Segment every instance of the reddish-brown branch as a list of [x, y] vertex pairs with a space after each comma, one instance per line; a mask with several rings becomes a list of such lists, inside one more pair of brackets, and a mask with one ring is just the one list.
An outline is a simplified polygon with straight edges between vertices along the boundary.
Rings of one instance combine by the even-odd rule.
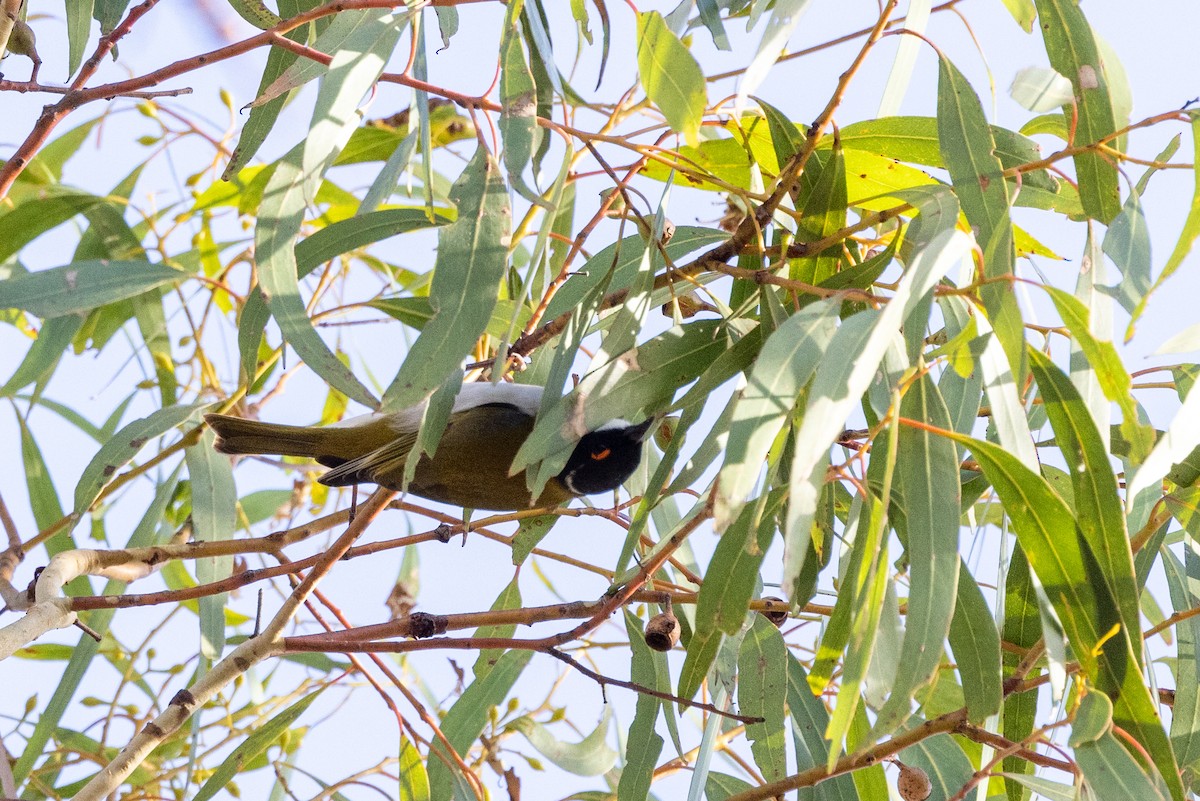
[[604, 676], [583, 666], [574, 659], [540, 640], [527, 640], [497, 637], [441, 638], [422, 640], [372, 642], [330, 647], [328, 642], [318, 642], [322, 635], [283, 638], [284, 652], [387, 653], [406, 653], [431, 650], [527, 650], [546, 654], [562, 661], [596, 681], [602, 686], [609, 685], [625, 688], [666, 701], [705, 711], [745, 723], [761, 722], [762, 718], [742, 715], [724, 710], [707, 703], [695, 701], [632, 682]]

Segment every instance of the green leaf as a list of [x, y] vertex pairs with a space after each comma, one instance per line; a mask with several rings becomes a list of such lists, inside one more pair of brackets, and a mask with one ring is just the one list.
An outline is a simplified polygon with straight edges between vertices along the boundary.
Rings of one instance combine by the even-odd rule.
[[1183, 800], [1183, 792], [1172, 752], [1130, 641], [1120, 627], [1119, 611], [1092, 552], [1077, 529], [1072, 512], [1043, 478], [1027, 468], [998, 446], [947, 431], [947, 436], [969, 447], [998, 494], [1028, 558], [1064, 628], [1073, 651], [1085, 675], [1093, 679], [1099, 689], [1115, 700], [1117, 723], [1151, 755], [1175, 801]]
[[730, 437], [719, 479], [714, 507], [715, 527], [724, 532], [738, 515], [743, 504], [759, 478], [766, 455], [780, 430], [790, 418], [798, 395], [821, 363], [834, 332], [840, 304], [832, 300], [825, 300], [808, 306], [789, 318], [764, 342], [747, 378], [747, 384], [735, 398]]
[[[1177, 652], [1174, 668], [1176, 692], [1172, 709], [1170, 732], [1172, 747], [1181, 766], [1194, 775], [1200, 758], [1200, 695], [1198, 681], [1200, 674], [1200, 653], [1196, 650], [1200, 639], [1200, 620], [1193, 616], [1176, 624]], [[1185, 563], [1180, 564], [1176, 556], [1167, 548], [1162, 549], [1163, 565], [1173, 608], [1178, 612], [1200, 606], [1200, 597], [1196, 589], [1200, 580], [1200, 558], [1193, 547], [1184, 548]]]
[[764, 780], [769, 782], [784, 778], [787, 774], [786, 739], [784, 732], [787, 650], [779, 630], [762, 615], [755, 615], [750, 630], [743, 639], [738, 653], [738, 705], [743, 714], [764, 718], [763, 722], [747, 724], [746, 735], [751, 740], [751, 751]]
[[397, 767], [397, 771], [399, 778], [399, 801], [430, 801], [431, 797], [428, 775], [419, 753], [416, 748], [408, 738], [402, 736], [400, 747], [399, 763]]
[[[958, 553], [960, 506], [959, 460], [954, 443], [925, 429], [902, 425], [898, 432], [896, 484], [902, 495], [907, 534], [905, 541], [910, 581], [904, 638], [899, 658], [902, 669], [897, 673], [888, 700], [878, 712], [873, 736], [882, 737], [895, 731], [910, 714], [912, 696], [935, 678], [950, 628], [958, 592], [960, 559]], [[939, 428], [950, 428], [949, 413], [931, 377], [927, 373], [911, 385], [901, 401], [900, 415]]]
[[535, 517], [522, 519], [512, 539], [512, 560], [514, 565], [521, 565], [560, 518], [560, 515], [550, 514]]
[[[625, 759], [617, 789], [619, 798], [646, 798], [649, 794], [653, 773], [664, 742], [655, 730], [655, 724], [661, 704], [657, 699], [640, 693], [637, 697], [634, 717], [629, 729], [625, 745]], [[654, 686], [656, 682], [656, 671], [653, 653], [644, 641], [641, 621], [625, 609], [625, 626], [630, 644], [631, 657], [630, 680], [644, 686]]]
[[149, 441], [186, 422], [208, 405], [207, 402], [174, 406], [160, 409], [123, 427], [104, 443], [85, 468], [75, 488], [73, 514], [77, 517], [87, 511], [103, 489], [115, 476], [118, 470], [130, 461]]
[[[508, 651], [496, 661], [495, 666], [482, 677], [475, 680], [452, 705], [441, 722], [441, 729], [450, 745], [460, 754], [465, 754], [480, 736], [487, 722], [489, 709], [502, 703], [532, 657], [531, 651]], [[444, 751], [445, 746], [439, 738], [433, 743], [427, 765], [431, 797], [437, 799], [449, 798], [454, 784], [454, 773], [458, 770], [452, 757]]]
[[754, 93], [766, 78], [785, 49], [809, 4], [810, 0], [777, 0], [773, 5], [754, 56], [740, 78], [734, 107], [740, 109], [744, 107], [748, 97]]
[[[821, 699], [813, 695], [803, 665], [790, 653], [787, 658], [786, 671], [787, 679], [786, 700], [791, 720], [798, 772], [827, 764], [829, 749], [825, 734], [829, 724], [829, 713]], [[799, 798], [815, 801], [860, 801], [851, 775], [844, 774], [824, 781], [817, 787], [813, 796], [806, 796], [802, 790]]]
[[[889, 572], [885, 567], [888, 557], [884, 503], [872, 495], [864, 506], [856, 533], [850, 564], [839, 592], [837, 604], [841, 606], [845, 597], [848, 622], [846, 644], [836, 701], [825, 736], [832, 744], [825, 768], [831, 771], [840, 752], [838, 746], [848, 734], [861, 707], [863, 684], [873, 656], [884, 599], [889, 583]], [[836, 659], [837, 643], [828, 648], [823, 639], [810, 680], [810, 687], [815, 681], [825, 678], [825, 668], [832, 669], [829, 660]], [[816, 674], [818, 664], [823, 667], [822, 675]]]
[[783, 587], [789, 594], [802, 571], [810, 535], [810, 527], [815, 516], [829, 448], [844, 429], [845, 422], [875, 377], [877, 368], [904, 321], [933, 287], [967, 252], [971, 242], [962, 234], [951, 229], [941, 231], [912, 257], [892, 299], [882, 312], [867, 311], [848, 318], [834, 337], [814, 378], [804, 416], [796, 435], [796, 445], [792, 458], [790, 482], [791, 495], [786, 525]]
[[[37, 722], [25, 743], [25, 749], [12, 767], [12, 775], [18, 785], [22, 784], [33, 768], [35, 761], [45, 753], [46, 744], [58, 728], [59, 723], [88, 672], [91, 662], [100, 650], [100, 642], [83, 633], [75, 646], [51, 697], [41, 709]], [[178, 468], [166, 481], [159, 485], [143, 516], [123, 547], [138, 548], [151, 544], [168, 505], [175, 492], [179, 473]], [[111, 608], [82, 615], [88, 626], [103, 637], [115, 613]], [[126, 582], [109, 580], [101, 593], [105, 595], [120, 595], [126, 587]]]
[[0, 217], [0, 263], [18, 253], [28, 244], [46, 232], [97, 206], [108, 202], [104, 198], [77, 190], [56, 186], [45, 191], [44, 195], [28, 198]]
[[[1072, 295], [1051, 286], [1044, 286], [1064, 322], [1089, 363], [1094, 367], [1096, 377], [1106, 398], [1118, 405], [1122, 412], [1121, 432], [1130, 445], [1130, 460], [1135, 464], [1145, 459], [1149, 462], [1147, 455], [1154, 444], [1153, 427], [1140, 421], [1137, 403], [1131, 392], [1132, 380], [1112, 342], [1099, 340], [1091, 334], [1088, 308]], [[1126, 496], [1131, 499], [1135, 493], [1131, 489]]]
[[1113, 710], [1112, 703], [1102, 694], [1089, 693], [1083, 697], [1075, 717], [1070, 744], [1084, 781], [1096, 798], [1108, 798], [1140, 799], [1144, 801], [1167, 801], [1158, 786], [1146, 772], [1141, 763], [1131, 755], [1111, 731]]
[[1152, 265], [1150, 236], [1146, 218], [1141, 205], [1139, 191], [1134, 188], [1129, 194], [1119, 214], [1113, 219], [1104, 236], [1102, 248], [1119, 270], [1122, 278], [1115, 287], [1100, 287], [1102, 291], [1116, 299], [1126, 311], [1133, 312], [1143, 306], [1151, 289], [1151, 271]]
[[497, 288], [507, 268], [507, 245], [511, 221], [511, 212], [499, 167], [486, 149], [480, 146], [456, 183], [451, 195], [458, 210], [457, 221], [439, 231], [439, 245], [430, 297], [435, 316], [409, 350], [399, 371], [384, 396], [384, 408], [397, 409], [414, 405], [430, 395], [456, 369], [485, 328], [496, 303]]
[[136, 296], [132, 300], [134, 314], [138, 327], [151, 358], [159, 387], [162, 406], [170, 406], [177, 401], [177, 380], [175, 374], [175, 361], [172, 355], [170, 337], [168, 333], [166, 315], [161, 294], [156, 289]]
[[939, 734], [923, 740], [901, 751], [897, 756], [903, 763], [923, 769], [933, 786], [933, 793], [930, 798], [948, 799], [965, 787], [976, 770], [957, 739], [947, 734]]
[[993, 281], [981, 287], [980, 292], [989, 320], [999, 339], [1015, 376], [1024, 375], [1024, 330], [1020, 309], [1010, 284], [1002, 279], [1015, 273], [1015, 252], [1010, 212], [1011, 198], [1008, 185], [1003, 176], [1003, 165], [995, 153], [996, 146], [978, 97], [967, 80], [947, 58], [939, 60], [938, 108], [938, 132], [941, 151], [963, 211], [975, 234], [978, 245], [983, 249], [984, 277]]
[[[1117, 122], [1107, 76], [1103, 67], [1096, 38], [1079, 5], [1073, 0], [1036, 0], [1041, 31], [1052, 68], [1072, 81], [1077, 107], [1063, 111], [1065, 120], [1075, 131], [1073, 145], [1090, 145], [1117, 132]], [[1075, 154], [1074, 161], [1083, 207], [1089, 216], [1107, 224], [1119, 213], [1120, 204], [1117, 165], [1111, 158], [1098, 152], [1086, 151]]]
[[1188, 213], [1175, 246], [1150, 290], [1146, 295], [1141, 305], [1133, 317], [1134, 322], [1138, 319], [1151, 292], [1157, 290], [1178, 268], [1191, 251], [1196, 240], [1200, 233], [1200, 114], [1192, 113], [1191, 118], [1191, 131], [1194, 145], [1193, 158], [1194, 188]]
[[[203, 542], [217, 542], [231, 539], [236, 528], [236, 511], [237, 497], [230, 459], [213, 448], [215, 436], [211, 429], [206, 429], [198, 443], [186, 449], [185, 454], [190, 481], [192, 501], [192, 519], [195, 531], [195, 540]], [[212, 661], [219, 659], [224, 648], [226, 592], [203, 596], [199, 601], [199, 610], [201, 639], [200, 650], [201, 656]], [[233, 566], [233, 556], [223, 556], [197, 559], [195, 569], [197, 581], [204, 584], [221, 580], [229, 576]]]
[[543, 133], [537, 122], [537, 88], [534, 76], [526, 60], [519, 31], [518, 19], [521, 3], [513, 3], [508, 8], [500, 46], [500, 93], [502, 110], [499, 123], [504, 145], [503, 159], [510, 184], [526, 199], [539, 205], [544, 203], [537, 193], [526, 184], [523, 175], [541, 141]]
[[570, 773], [581, 776], [598, 776], [607, 772], [615, 765], [618, 754], [606, 744], [611, 716], [611, 707], [607, 707], [595, 729], [580, 741], [576, 743], [562, 742], [545, 727], [526, 716], [516, 719], [508, 727], [520, 732], [537, 751], [557, 766]]
[[[273, 127], [280, 113], [292, 94], [288, 93], [263, 104], [252, 107], [232, 155], [222, 175], [222, 180], [229, 181], [251, 160]], [[298, 55], [282, 47], [272, 47], [269, 51], [257, 92], [260, 96], [287, 69], [297, 61]], [[277, 0], [281, 18], [290, 18], [319, 4], [319, 0]], [[293, 29], [284, 34], [288, 39], [303, 44], [307, 38], [311, 25], [305, 25]]]
[[[1040, 642], [1042, 633], [1037, 595], [1029, 564], [1019, 541], [1014, 546], [1004, 584], [1004, 618], [1002, 630], [1003, 640], [1022, 649], [1030, 649]], [[1032, 733], [1035, 724], [1038, 702], [1038, 690], [1010, 695], [1004, 698], [1002, 728], [1004, 736], [1014, 742], [1022, 741]], [[1023, 759], [1014, 756], [1005, 758], [1003, 765], [1009, 773], [1032, 773], [1035, 767]], [[1010, 674], [1022, 661], [1022, 654], [1006, 650], [1001, 655], [1006, 674]], [[1023, 801], [1022, 788], [1008, 783], [1005, 788], [1010, 801]]]
[[715, 629], [731, 635], [737, 633], [743, 625], [756, 585], [760, 579], [759, 571], [775, 533], [775, 518], [785, 499], [783, 491], [775, 491], [763, 503], [744, 506], [738, 517], [721, 536], [706, 571], [706, 579], [701, 586], [696, 609], [695, 635], [705, 635]]
[[346, 31], [342, 49], [337, 50], [319, 90], [309, 135], [280, 161], [268, 181], [260, 208], [255, 243], [260, 288], [286, 340], [310, 368], [345, 395], [371, 407], [377, 405], [373, 396], [331, 351], [314, 329], [299, 294], [296, 256], [293, 250], [307, 207], [314, 197], [322, 177], [359, 123], [358, 102], [378, 78], [399, 35], [399, 19], [386, 9], [339, 14], [326, 33], [342, 23], [354, 29]]
[[[828, 157], [818, 160], [819, 169], [807, 168], [802, 174], [795, 200], [803, 215], [797, 223], [796, 242], [803, 243], [818, 241], [846, 227], [847, 214], [847, 192], [845, 158], [835, 136], [835, 143]], [[789, 260], [789, 278], [819, 285], [838, 274], [838, 268], [842, 261], [842, 243], [808, 257]]]
[[[947, 167], [939, 136], [940, 119], [932, 117], [912, 116], [891, 116], [851, 123], [839, 131], [841, 144], [846, 150], [866, 151], [913, 164], [942, 168]], [[996, 125], [987, 125], [987, 129], [995, 145], [994, 153], [1006, 171], [1038, 160], [1042, 157], [1040, 145], [1027, 136]], [[1058, 191], [1058, 182], [1042, 170], [1022, 174], [1022, 191], [1030, 185], [1052, 192]]]
[[18, 308], [44, 318], [84, 313], [101, 306], [130, 298], [165, 284], [175, 284], [187, 278], [188, 274], [168, 266], [139, 260], [110, 261], [106, 260], [85, 260], [54, 268], [15, 276], [0, 282], [0, 308]]
[[1110, 590], [1120, 609], [1124, 635], [1134, 644], [1133, 653], [1140, 655], [1141, 631], [1138, 601], [1139, 589], [1134, 576], [1133, 561], [1117, 481], [1099, 432], [1084, 403], [1071, 381], [1043, 353], [1031, 347], [1028, 352], [1031, 364], [1055, 437], [1055, 443], [1063, 454], [1072, 483], [1076, 523], [1095, 556]]
[[247, 764], [263, 753], [280, 739], [295, 722], [323, 692], [323, 688], [302, 698], [263, 724], [255, 727], [249, 736], [232, 751], [213, 772], [197, 792], [192, 801], [207, 801], [227, 786], [238, 774], [242, 773]]
[[980, 725], [1000, 710], [1003, 697], [1001, 662], [1001, 640], [987, 602], [978, 584], [964, 565], [960, 565], [958, 576], [957, 597], [948, 636], [966, 702], [969, 720]]
[[689, 51], [670, 30], [659, 12], [654, 11], [639, 14], [637, 36], [637, 62], [641, 83], [648, 97], [663, 113], [673, 130], [683, 134], [690, 145], [697, 145], [700, 123], [707, 105], [705, 76]]
[[[567, 282], [554, 296], [547, 308], [546, 315], [547, 319], [569, 312], [581, 304], [587, 293], [605, 281], [611, 268], [611, 286], [615, 289], [630, 286], [637, 274], [644, 246], [644, 239], [636, 234], [621, 239], [596, 253]], [[674, 235], [664, 249], [668, 258], [676, 262], [694, 251], [720, 243], [728, 237], [725, 232], [710, 228], [690, 226], [678, 226]]]
[[373, 10], [347, 10], [337, 14], [311, 45], [313, 49], [334, 57], [329, 65], [310, 58], [296, 59], [248, 105], [252, 109], [264, 105], [281, 96], [322, 76], [336, 74], [339, 67], [344, 67], [348, 59], [357, 59], [366, 56], [376, 57], [390, 53], [390, 47], [380, 46], [380, 36], [389, 36], [383, 26], [390, 28], [398, 38], [401, 23], [407, 22], [407, 16], [394, 17], [390, 12], [384, 13]]
[[[104, 118], [98, 116], [64, 133], [39, 151], [30, 161], [29, 165], [17, 181], [47, 185], [57, 184], [61, 180], [64, 164], [76, 154], [91, 132]], [[112, 0], [99, 0], [103, 3]]]
[[75, 314], [61, 317], [51, 317], [45, 321], [22, 361], [9, 379], [0, 389], [0, 396], [11, 396], [30, 384], [44, 385], [53, 373], [64, 352], [69, 346], [83, 323], [83, 319]]
[[[490, 611], [511, 610], [521, 607], [521, 592], [516, 576], [501, 591], [490, 607]], [[505, 652], [499, 649], [485, 649], [480, 651], [473, 665], [473, 674], [477, 680], [483, 679], [496, 665]], [[515, 624], [492, 624], [478, 627], [474, 636], [478, 638], [511, 638], [516, 630]]]

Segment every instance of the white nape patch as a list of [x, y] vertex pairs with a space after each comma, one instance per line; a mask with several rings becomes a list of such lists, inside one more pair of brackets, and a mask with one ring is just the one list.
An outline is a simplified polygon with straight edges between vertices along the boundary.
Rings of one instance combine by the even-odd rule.
[[535, 416], [540, 406], [544, 388], [539, 386], [523, 384], [507, 383], [496, 384], [477, 382], [463, 385], [454, 403], [453, 412], [460, 412], [488, 404], [506, 404], [511, 405], [531, 416]]
[[[463, 385], [455, 400], [451, 413], [457, 413], [489, 404], [505, 404], [513, 406], [532, 417], [537, 415], [544, 389], [539, 386], [508, 383], [495, 385], [479, 382]], [[371, 424], [386, 417], [393, 429], [401, 433], [415, 432], [419, 427], [427, 400], [417, 405], [391, 414], [370, 413], [350, 418], [331, 424], [330, 428], [352, 428]]]
[[631, 422], [621, 419], [614, 419], [603, 424], [594, 430], [597, 432], [611, 430], [616, 430], [636, 427]]

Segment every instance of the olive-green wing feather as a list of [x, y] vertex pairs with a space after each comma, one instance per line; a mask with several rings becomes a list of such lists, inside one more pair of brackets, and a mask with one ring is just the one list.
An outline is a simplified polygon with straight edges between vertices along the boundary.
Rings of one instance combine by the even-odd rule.
[[375, 483], [400, 491], [406, 459], [417, 439], [417, 432], [397, 434], [393, 440], [376, 449], [361, 456], [344, 462], [329, 470], [318, 479], [320, 483], [333, 487], [347, 486], [359, 483]]

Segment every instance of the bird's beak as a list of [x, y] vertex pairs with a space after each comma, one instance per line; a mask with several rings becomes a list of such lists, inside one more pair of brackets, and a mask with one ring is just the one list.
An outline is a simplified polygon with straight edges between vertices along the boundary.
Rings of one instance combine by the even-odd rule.
[[642, 423], [630, 429], [630, 435], [640, 443], [644, 443], [650, 436], [661, 417], [657, 415], [651, 417]]

